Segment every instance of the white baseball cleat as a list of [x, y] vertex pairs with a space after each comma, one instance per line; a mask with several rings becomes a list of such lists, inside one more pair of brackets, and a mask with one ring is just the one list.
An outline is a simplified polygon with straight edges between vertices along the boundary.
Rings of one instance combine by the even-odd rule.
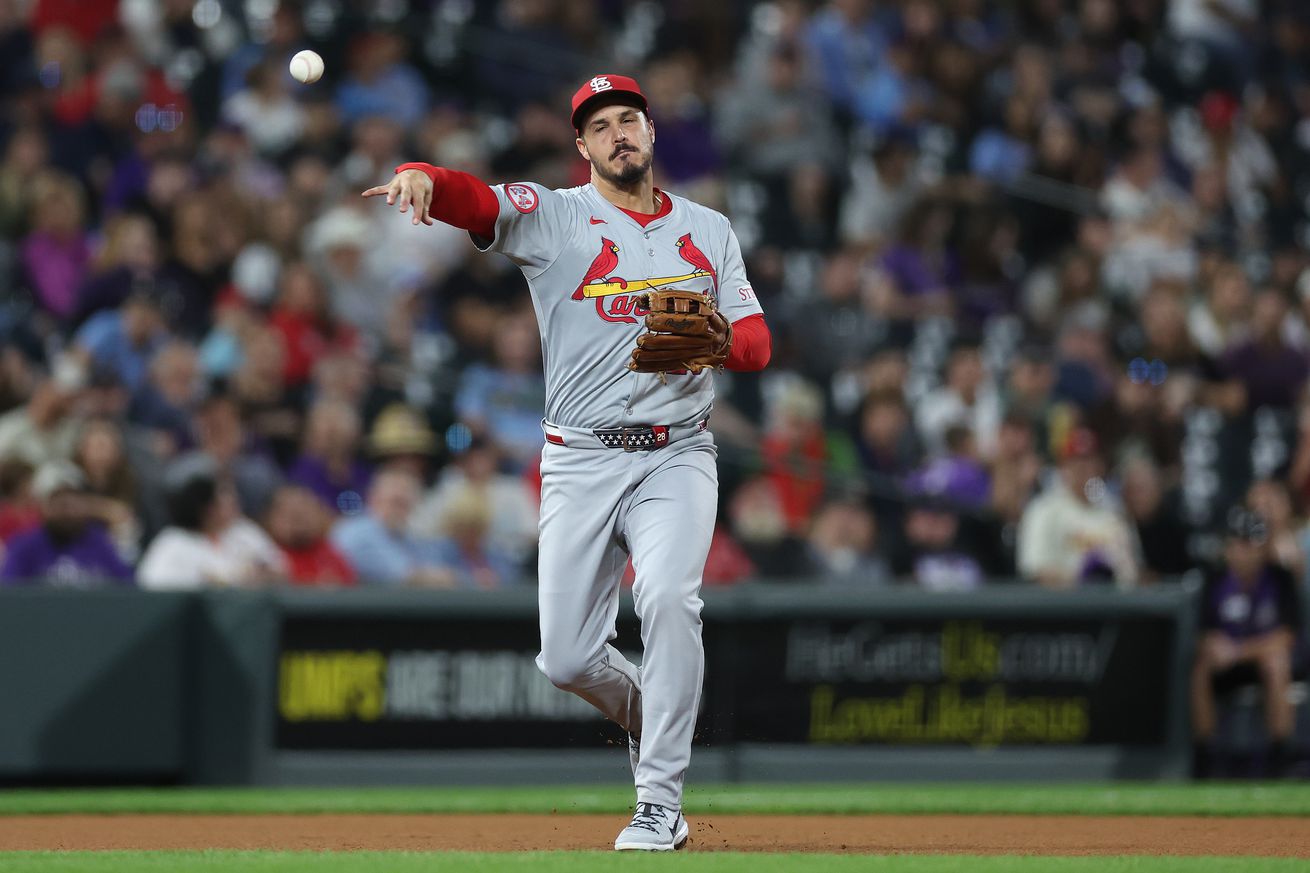
[[615, 842], [615, 850], [668, 851], [681, 849], [686, 845], [689, 835], [688, 824], [678, 808], [649, 803], [638, 803], [632, 821], [619, 835]]

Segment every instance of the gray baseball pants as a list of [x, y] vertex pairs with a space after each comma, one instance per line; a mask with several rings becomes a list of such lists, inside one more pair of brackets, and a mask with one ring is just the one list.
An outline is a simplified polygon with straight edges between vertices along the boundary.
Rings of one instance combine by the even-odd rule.
[[[535, 663], [554, 684], [589, 701], [603, 714], [640, 739], [640, 761], [635, 778], [637, 801], [680, 807], [702, 686], [704, 668], [700, 589], [717, 511], [716, 448], [708, 432], [692, 435], [657, 450], [629, 452], [592, 445], [547, 445], [543, 448], [539, 559], [539, 586], [541, 651]], [[633, 593], [643, 644], [641, 671], [613, 647], [621, 577], [630, 554], [636, 572]]]

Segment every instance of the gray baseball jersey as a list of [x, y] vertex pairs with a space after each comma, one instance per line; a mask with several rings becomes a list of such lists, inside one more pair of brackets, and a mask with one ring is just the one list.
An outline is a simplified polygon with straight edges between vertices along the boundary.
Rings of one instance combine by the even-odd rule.
[[[634, 773], [638, 802], [680, 807], [704, 670], [699, 593], [717, 507], [716, 452], [712, 436], [697, 426], [708, 417], [713, 401], [713, 374], [636, 374], [626, 367], [645, 322], [637, 297], [650, 288], [675, 287], [712, 293], [729, 322], [762, 312], [745, 274], [738, 243], [726, 217], [672, 194], [670, 211], [644, 227], [589, 186], [555, 191], [528, 182], [494, 186], [500, 207], [493, 240], [473, 238], [480, 249], [499, 251], [518, 264], [529, 282], [543, 344], [547, 388], [546, 443], [543, 448], [538, 591], [542, 647], [536, 663], [555, 685], [583, 697], [641, 741]], [[620, 580], [629, 554], [635, 570], [634, 601], [642, 626], [643, 662], [640, 670], [612, 646]], [[589, 429], [639, 425], [668, 427], [659, 449], [631, 451], [603, 448]]]
[[567, 427], [598, 428], [638, 424], [689, 425], [707, 417], [713, 402], [712, 375], [668, 375], [663, 384], [657, 374], [638, 374], [625, 369], [646, 315], [636, 302], [642, 291], [661, 286], [711, 292], [729, 322], [763, 312], [746, 277], [739, 245], [727, 219], [715, 211], [667, 192], [672, 204], [670, 212], [644, 227], [604, 198], [590, 185], [555, 191], [530, 182], [492, 186], [500, 205], [495, 240], [473, 239], [480, 249], [501, 252], [519, 265], [530, 286], [542, 339], [547, 393], [545, 415], [549, 422]]

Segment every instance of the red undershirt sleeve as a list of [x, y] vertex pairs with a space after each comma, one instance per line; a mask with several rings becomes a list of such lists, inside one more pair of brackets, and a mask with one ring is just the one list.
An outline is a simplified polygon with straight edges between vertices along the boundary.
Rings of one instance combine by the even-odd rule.
[[495, 227], [499, 212], [499, 202], [491, 187], [473, 175], [420, 162], [401, 164], [396, 169], [396, 173], [412, 169], [421, 171], [432, 179], [434, 186], [433, 200], [429, 208], [429, 214], [432, 218], [470, 232], [489, 240], [495, 238]]
[[771, 357], [771, 334], [762, 314], [753, 314], [733, 322], [733, 340], [728, 357], [724, 363], [725, 369], [741, 372], [758, 371], [764, 369]]

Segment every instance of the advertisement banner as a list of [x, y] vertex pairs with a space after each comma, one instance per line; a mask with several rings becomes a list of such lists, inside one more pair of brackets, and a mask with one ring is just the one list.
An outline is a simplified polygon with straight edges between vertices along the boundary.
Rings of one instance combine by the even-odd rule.
[[821, 744], [957, 744], [978, 746], [1107, 744], [1148, 745], [1166, 742], [1174, 623], [1160, 619], [1050, 621], [947, 619], [926, 621], [821, 621], [761, 623], [742, 628], [742, 647], [754, 653], [753, 668], [735, 677], [740, 740]]
[[[1176, 623], [1168, 616], [1132, 616], [1060, 620], [1046, 618], [748, 619], [706, 622], [706, 685], [696, 741], [715, 745], [745, 742], [829, 745], [1156, 745], [1165, 743]], [[284, 749], [441, 749], [585, 747], [622, 740], [622, 734], [579, 698], [554, 688], [535, 667], [538, 633], [535, 619], [523, 616], [448, 619], [354, 618], [337, 614], [330, 618], [289, 615], [284, 622], [277, 668], [277, 747]], [[621, 622], [618, 644], [640, 648], [635, 620]]]
[[[622, 733], [579, 697], [556, 689], [535, 666], [539, 629], [532, 618], [438, 620], [368, 619], [294, 617], [284, 623], [278, 664], [276, 745], [284, 749], [441, 749], [582, 747], [623, 740]], [[640, 642], [634, 625], [622, 637]]]

